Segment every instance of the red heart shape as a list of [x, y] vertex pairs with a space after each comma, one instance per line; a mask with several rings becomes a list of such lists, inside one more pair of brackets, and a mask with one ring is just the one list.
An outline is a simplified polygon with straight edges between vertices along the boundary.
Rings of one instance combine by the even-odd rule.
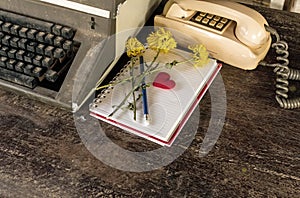
[[175, 81], [169, 79], [172, 77], [167, 73], [165, 72], [160, 72], [156, 77], [153, 83], [153, 86], [164, 89], [170, 89], [174, 88], [176, 84]]

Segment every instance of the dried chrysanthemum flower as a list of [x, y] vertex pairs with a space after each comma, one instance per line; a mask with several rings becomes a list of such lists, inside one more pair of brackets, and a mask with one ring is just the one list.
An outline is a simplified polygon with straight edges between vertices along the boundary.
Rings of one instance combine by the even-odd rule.
[[130, 57], [135, 57], [140, 56], [144, 53], [145, 49], [144, 45], [136, 38], [129, 38], [126, 43], [127, 56]]
[[171, 33], [171, 32], [164, 30], [166, 29], [160, 28], [155, 32], [152, 32], [147, 38], [147, 42], [150, 49], [157, 51], [166, 53], [170, 50], [176, 48], [177, 44]]
[[209, 61], [209, 56], [208, 58], [209, 53], [207, 51], [205, 46], [200, 44], [196, 44], [198, 45], [188, 46], [189, 49], [193, 51], [193, 56], [192, 56], [194, 64], [194, 66], [199, 67], [206, 65]]

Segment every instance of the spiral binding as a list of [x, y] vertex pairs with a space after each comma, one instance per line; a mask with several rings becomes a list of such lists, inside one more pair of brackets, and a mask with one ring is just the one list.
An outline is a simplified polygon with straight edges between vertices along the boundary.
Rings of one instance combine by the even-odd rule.
[[[112, 86], [111, 86], [107, 88], [102, 90], [101, 91], [93, 101], [92, 106], [92, 107], [97, 108], [98, 104], [101, 103], [104, 98], [106, 98], [107, 95], [111, 93], [111, 92], [114, 87]], [[131, 63], [132, 62], [127, 62], [127, 63], [113, 78], [110, 82], [112, 84], [118, 80], [120, 76], [124, 75], [125, 72], [128, 72], [128, 67]]]
[[300, 98], [289, 99], [288, 97], [289, 85], [289, 80], [299, 80], [300, 82], [300, 70], [292, 69], [288, 67], [289, 63], [289, 59], [288, 58], [289, 54], [288, 49], [288, 44], [284, 41], [280, 40], [280, 37], [276, 30], [268, 26], [265, 26], [266, 30], [270, 32], [272, 34], [276, 36], [276, 41], [277, 42], [273, 43], [271, 47], [275, 49], [277, 55], [276, 59], [278, 62], [274, 64], [270, 64], [263, 61], [259, 63], [261, 64], [259, 65], [266, 66], [275, 67], [274, 72], [276, 75], [276, 97], [275, 97], [280, 106], [281, 107], [285, 109], [291, 109], [300, 108]]

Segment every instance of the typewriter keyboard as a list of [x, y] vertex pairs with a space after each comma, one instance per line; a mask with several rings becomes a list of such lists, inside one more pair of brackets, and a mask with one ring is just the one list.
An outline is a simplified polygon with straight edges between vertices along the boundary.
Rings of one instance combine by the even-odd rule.
[[7, 81], [31, 88], [34, 88], [38, 85], [45, 82], [54, 83], [68, 70], [73, 60], [78, 49], [79, 44], [73, 40], [76, 30], [72, 28], [62, 25], [38, 19], [32, 18], [1, 10], [0, 11], [0, 78]]

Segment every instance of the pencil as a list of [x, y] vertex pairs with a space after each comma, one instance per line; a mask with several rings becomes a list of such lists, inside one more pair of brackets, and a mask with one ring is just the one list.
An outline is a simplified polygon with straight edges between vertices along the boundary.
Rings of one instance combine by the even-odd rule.
[[[149, 122], [150, 118], [148, 107], [147, 93], [146, 89], [145, 78], [143, 78], [142, 81], [142, 92], [143, 108], [144, 116], [147, 122], [148, 120]], [[143, 56], [140, 56], [140, 72], [141, 74], [144, 73], [144, 61]]]

